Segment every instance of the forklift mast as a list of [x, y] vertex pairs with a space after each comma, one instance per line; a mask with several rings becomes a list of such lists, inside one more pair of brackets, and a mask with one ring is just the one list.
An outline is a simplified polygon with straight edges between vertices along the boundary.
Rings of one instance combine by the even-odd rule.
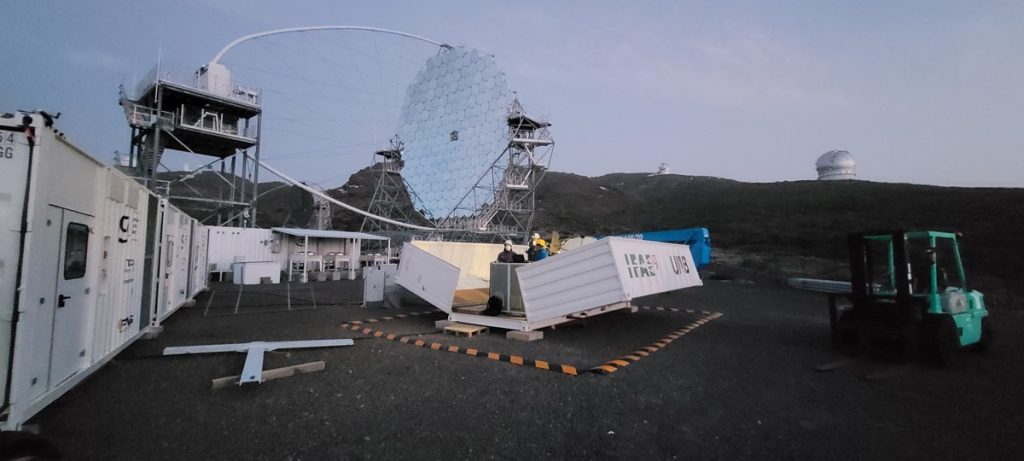
[[847, 343], [852, 333], [859, 338], [897, 338], [905, 344], [918, 344], [940, 363], [947, 363], [952, 350], [967, 346], [983, 349], [991, 342], [990, 324], [982, 293], [968, 289], [959, 248], [959, 234], [948, 232], [891, 230], [850, 234], [848, 238], [851, 275], [850, 297], [853, 305], [839, 314], [830, 305], [830, 318], [834, 344]]
[[[902, 299], [908, 299], [911, 294], [910, 276], [908, 263], [906, 233], [902, 231], [871, 232], [851, 234], [848, 239], [851, 272], [852, 296], [860, 299], [879, 297]], [[883, 264], [887, 271], [888, 289], [875, 283], [876, 272]], [[885, 254], [878, 254], [871, 251], [871, 245], [884, 245], [886, 249]], [[884, 257], [887, 261], [877, 261]]]

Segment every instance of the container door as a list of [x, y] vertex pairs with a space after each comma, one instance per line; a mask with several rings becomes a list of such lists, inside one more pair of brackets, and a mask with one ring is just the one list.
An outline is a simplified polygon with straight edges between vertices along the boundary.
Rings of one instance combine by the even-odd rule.
[[58, 212], [61, 216], [60, 221], [59, 258], [56, 288], [50, 366], [50, 379], [51, 387], [56, 386], [79, 370], [86, 356], [85, 341], [89, 287], [93, 274], [87, 274], [90, 240], [93, 218], [70, 210], [51, 207], [51, 211], [55, 218]]
[[447, 313], [451, 313], [455, 293], [459, 280], [460, 272], [459, 268], [409, 243], [404, 245], [396, 279], [396, 283], [402, 286], [429, 303]]
[[[175, 259], [177, 257], [175, 235], [167, 232], [164, 236], [163, 249], [161, 257], [162, 261], [161, 273], [160, 292], [161, 301], [159, 304], [159, 309], [157, 319], [158, 323], [162, 321], [167, 312], [169, 312], [174, 299], [173, 288], [174, 285], [173, 280], [174, 272], [173, 268]], [[165, 230], [173, 227], [168, 225], [165, 217]]]
[[180, 305], [184, 301], [192, 297], [189, 291], [190, 261], [191, 247], [191, 227], [187, 217], [182, 212], [179, 216], [180, 221], [178, 238], [179, 242], [177, 250], [177, 259], [175, 262], [175, 281], [176, 305]]

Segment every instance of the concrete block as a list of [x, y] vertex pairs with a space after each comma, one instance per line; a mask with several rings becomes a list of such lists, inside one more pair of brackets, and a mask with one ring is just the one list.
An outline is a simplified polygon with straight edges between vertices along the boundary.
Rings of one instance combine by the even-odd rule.
[[443, 320], [439, 320], [435, 321], [435, 328], [442, 329], [451, 325], [452, 325], [458, 322], [456, 322], [445, 319]]
[[538, 340], [543, 339], [543, 332], [538, 330], [530, 331], [519, 331], [511, 330], [506, 333], [506, 339], [526, 342], [530, 342]]

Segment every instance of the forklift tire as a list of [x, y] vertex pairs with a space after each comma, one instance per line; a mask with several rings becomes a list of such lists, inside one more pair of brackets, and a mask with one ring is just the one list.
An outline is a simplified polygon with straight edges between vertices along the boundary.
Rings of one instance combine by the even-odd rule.
[[922, 335], [923, 346], [921, 350], [929, 361], [941, 367], [947, 367], [953, 364], [956, 352], [959, 348], [959, 335], [954, 319], [948, 315], [930, 315], [923, 320]]
[[980, 321], [982, 322], [981, 329], [981, 336], [978, 342], [970, 346], [970, 351], [978, 353], [986, 353], [992, 349], [994, 337], [992, 331], [991, 324], [986, 316]]

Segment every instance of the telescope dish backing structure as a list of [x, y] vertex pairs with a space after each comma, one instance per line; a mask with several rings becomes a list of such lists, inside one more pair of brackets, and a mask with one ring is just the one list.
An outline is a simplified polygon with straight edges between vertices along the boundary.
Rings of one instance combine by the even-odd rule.
[[[371, 207], [372, 213], [395, 213], [395, 174], [400, 174], [415, 210], [437, 228], [433, 236], [448, 240], [477, 241], [526, 240], [532, 225], [535, 207], [535, 190], [550, 162], [554, 143], [549, 131], [550, 123], [527, 115], [491, 56], [467, 47], [447, 47], [429, 59], [407, 89], [397, 136], [378, 162], [381, 177]], [[388, 233], [380, 224], [366, 220], [363, 227], [365, 231]]]

